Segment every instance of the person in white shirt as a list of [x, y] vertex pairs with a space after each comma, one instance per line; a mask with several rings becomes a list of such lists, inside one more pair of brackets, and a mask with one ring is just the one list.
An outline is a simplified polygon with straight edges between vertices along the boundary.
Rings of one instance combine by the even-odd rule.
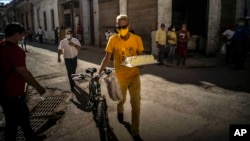
[[75, 84], [71, 77], [71, 74], [75, 74], [76, 72], [77, 64], [77, 60], [78, 50], [80, 50], [81, 46], [80, 42], [77, 38], [71, 37], [73, 36], [73, 32], [72, 29], [67, 29], [66, 32], [66, 39], [65, 37], [62, 41], [61, 39], [58, 49], [58, 62], [61, 63], [61, 57], [60, 59], [61, 54], [63, 54], [66, 67], [70, 84], [71, 90], [72, 91], [74, 91]]
[[38, 30], [37, 35], [39, 38], [40, 43], [43, 43], [43, 36], [45, 36], [45, 32], [43, 30], [41, 26], [40, 26]]
[[228, 63], [232, 63], [232, 57], [233, 59], [232, 54], [232, 49], [233, 49], [231, 45], [230, 46], [231, 40], [235, 32], [235, 26], [233, 25], [231, 25], [228, 29], [223, 32], [222, 34], [224, 38], [225, 42], [223, 45], [225, 49], [226, 58], [226, 62]]

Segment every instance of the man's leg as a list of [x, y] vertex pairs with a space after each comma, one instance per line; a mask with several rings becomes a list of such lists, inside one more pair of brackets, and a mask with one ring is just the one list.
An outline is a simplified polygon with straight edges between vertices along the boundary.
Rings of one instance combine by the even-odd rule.
[[160, 45], [159, 46], [159, 62], [161, 65], [165, 63], [163, 61], [164, 55], [164, 48], [165, 50], [164, 46]]
[[132, 109], [131, 113], [132, 115], [131, 120], [132, 118], [131, 128], [131, 132], [132, 136], [139, 135], [139, 130], [140, 114], [140, 105], [141, 101], [140, 90], [141, 90], [140, 83], [140, 77], [138, 76], [134, 78], [133, 79], [129, 85], [129, 91], [131, 99], [130, 100], [131, 105]]
[[17, 100], [13, 98], [1, 97], [1, 103], [2, 107], [5, 117], [6, 122], [5, 131], [5, 140], [8, 141], [15, 141], [17, 136], [18, 122], [19, 115], [17, 114], [18, 110]]
[[74, 70], [75, 70], [73, 64], [74, 60], [73, 62], [73, 59], [69, 58], [71, 59], [66, 59], [65, 57], [65, 63], [67, 71], [69, 81], [71, 90], [73, 90], [75, 85], [74, 81], [72, 79], [71, 74], [75, 73]]
[[73, 59], [72, 65], [73, 67], [72, 74], [75, 74], [76, 73], [77, 63], [77, 57], [76, 57], [74, 58]]
[[123, 97], [123, 99], [117, 104], [117, 108], [118, 118], [119, 122], [121, 122], [122, 124], [123, 120], [124, 105], [125, 101], [126, 103], [127, 90], [128, 86], [128, 82], [126, 81], [119, 81], [121, 90]]
[[19, 123], [23, 131], [27, 141], [34, 141], [36, 138], [36, 136], [30, 124], [29, 114], [29, 110], [25, 101], [25, 98], [20, 98], [22, 99], [19, 99], [18, 103], [19, 107], [18, 105], [18, 111], [17, 113], [19, 116], [18, 120], [19, 119], [18, 123]]

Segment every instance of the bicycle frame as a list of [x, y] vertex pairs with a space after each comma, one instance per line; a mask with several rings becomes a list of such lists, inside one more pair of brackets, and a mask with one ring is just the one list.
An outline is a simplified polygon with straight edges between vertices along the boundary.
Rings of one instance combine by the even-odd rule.
[[[72, 74], [73, 80], [79, 80], [83, 79], [90, 78], [89, 83], [89, 97], [88, 108], [91, 108], [92, 112], [93, 110], [94, 119], [98, 128], [99, 128], [100, 135], [101, 141], [107, 141], [112, 139], [111, 135], [109, 134], [110, 130], [108, 115], [107, 108], [108, 108], [107, 105], [105, 96], [101, 94], [101, 87], [99, 79], [103, 74], [108, 74], [112, 71], [111, 70], [107, 70], [105, 69], [103, 73], [98, 78], [94, 77], [94, 73], [98, 72], [97, 71], [96, 68], [89, 68], [87, 69], [86, 70], [86, 74]], [[74, 77], [80, 78], [78, 79], [74, 79]]]

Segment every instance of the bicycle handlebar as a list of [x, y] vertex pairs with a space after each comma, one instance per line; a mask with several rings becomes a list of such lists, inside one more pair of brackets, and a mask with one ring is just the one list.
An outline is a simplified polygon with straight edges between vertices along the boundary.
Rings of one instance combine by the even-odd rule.
[[99, 75], [94, 76], [94, 73], [98, 72], [97, 71], [97, 69], [95, 68], [87, 68], [85, 72], [86, 73], [76, 74], [71, 74], [72, 80], [77, 81], [81, 80], [85, 80], [90, 81], [94, 79], [98, 79], [97, 80], [103, 76], [103, 74], [109, 75], [114, 69], [115, 71], [115, 68], [105, 68], [101, 74]]

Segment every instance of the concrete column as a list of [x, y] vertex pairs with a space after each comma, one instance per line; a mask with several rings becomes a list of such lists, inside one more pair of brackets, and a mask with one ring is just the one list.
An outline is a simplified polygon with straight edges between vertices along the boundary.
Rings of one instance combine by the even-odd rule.
[[127, 0], [119, 0], [120, 14], [127, 14]]
[[237, 0], [236, 3], [236, 15], [235, 13], [236, 17], [235, 16], [236, 22], [238, 18], [245, 18], [244, 15], [245, 4], [245, 0]]
[[172, 21], [171, 22], [172, 16], [172, 0], [158, 0], [158, 29], [161, 23], [165, 23], [167, 28], [168, 27], [170, 26]]
[[206, 51], [206, 55], [215, 55], [217, 53], [218, 49], [220, 33], [220, 28], [221, 10], [221, 0], [209, 0], [208, 19], [208, 29], [207, 42]]
[[94, 28], [95, 32], [94, 30], [95, 38], [95, 44], [96, 46], [100, 46], [100, 38], [101, 34], [100, 36], [99, 25], [99, 10], [98, 6], [99, 8], [98, 0], [94, 0], [93, 2], [94, 8]]
[[90, 15], [89, 11], [90, 13], [89, 6], [89, 2], [88, 0], [84, 0], [82, 1], [83, 19], [83, 40], [85, 45], [89, 45], [91, 41], [90, 40], [90, 25], [89, 27], [90, 19]]

